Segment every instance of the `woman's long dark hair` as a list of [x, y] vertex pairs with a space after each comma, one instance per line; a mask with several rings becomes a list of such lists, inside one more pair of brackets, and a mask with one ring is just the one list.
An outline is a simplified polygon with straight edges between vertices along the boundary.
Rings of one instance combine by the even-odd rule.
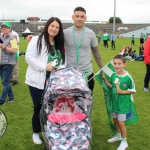
[[40, 35], [39, 36], [37, 45], [38, 53], [39, 54], [41, 53], [42, 45], [42, 39], [44, 36], [45, 44], [46, 48], [47, 46], [47, 52], [51, 54], [52, 55], [54, 55], [54, 51], [52, 47], [52, 46], [49, 41], [49, 37], [48, 28], [50, 24], [54, 21], [58, 22], [59, 24], [59, 30], [58, 34], [54, 37], [55, 47], [56, 49], [60, 51], [62, 58], [62, 62], [64, 65], [65, 59], [65, 55], [64, 40], [63, 27], [61, 22], [59, 18], [55, 17], [51, 17], [47, 22], [45, 25], [44, 29]]

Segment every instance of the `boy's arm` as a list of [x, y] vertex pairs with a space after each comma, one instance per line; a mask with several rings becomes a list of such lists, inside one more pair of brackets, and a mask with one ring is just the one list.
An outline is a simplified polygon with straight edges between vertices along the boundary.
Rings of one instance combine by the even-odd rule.
[[135, 92], [128, 90], [122, 90], [118, 88], [117, 90], [116, 88], [117, 93], [120, 94], [134, 94]]
[[112, 88], [112, 86], [108, 80], [106, 78], [103, 72], [102, 77], [104, 80], [104, 81], [109, 88]]

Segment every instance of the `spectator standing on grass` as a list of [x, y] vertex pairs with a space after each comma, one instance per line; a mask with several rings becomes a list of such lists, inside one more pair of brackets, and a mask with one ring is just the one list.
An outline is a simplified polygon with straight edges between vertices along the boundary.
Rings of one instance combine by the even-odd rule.
[[[18, 80], [19, 70], [19, 50], [18, 48], [17, 52], [15, 55], [16, 64], [14, 66], [12, 74], [10, 81], [12, 82], [12, 86], [14, 86], [18, 84]], [[13, 30], [11, 30], [11, 34], [14, 35], [17, 41], [17, 44], [19, 49], [19, 45], [20, 41], [18, 33]]]
[[149, 91], [148, 86], [149, 88], [150, 74], [150, 35], [149, 35], [145, 43], [144, 48], [144, 62], [146, 65], [146, 72], [144, 80], [144, 91], [148, 92]]
[[97, 37], [98, 45], [100, 44], [101, 36], [101, 32], [100, 32], [95, 36]]
[[111, 110], [113, 120], [115, 124], [116, 132], [116, 133], [113, 138], [108, 139], [108, 142], [113, 143], [111, 142], [122, 141], [117, 149], [118, 150], [124, 150], [128, 147], [127, 138], [127, 130], [125, 124], [127, 114], [129, 114], [131, 109], [131, 102], [133, 99], [132, 93], [133, 94], [136, 92], [134, 83], [132, 78], [130, 74], [125, 70], [124, 69], [126, 66], [126, 60], [123, 55], [118, 55], [113, 58], [113, 64], [115, 71], [112, 75], [111, 78], [111, 80], [109, 81], [103, 76], [105, 82], [110, 89], [111, 94], [112, 106]]
[[108, 41], [109, 37], [107, 32], [105, 31], [103, 35], [104, 45], [105, 49], [107, 47], [108, 49]]
[[131, 40], [131, 46], [132, 44], [135, 45], [135, 39], [134, 35], [132, 35]]
[[111, 49], [114, 49], [115, 51], [115, 42], [116, 36], [112, 31], [111, 37], [110, 35], [111, 45]]
[[144, 40], [146, 41], [148, 37], [148, 33], [146, 33], [144, 37], [145, 37]]
[[62, 65], [65, 63], [65, 59], [64, 40], [63, 27], [61, 22], [59, 18], [51, 17], [47, 22], [45, 26], [44, 31], [38, 36], [34, 36], [28, 45], [25, 57], [26, 61], [29, 65], [26, 73], [26, 78], [25, 83], [29, 85], [29, 89], [32, 99], [34, 107], [34, 111], [32, 119], [32, 124], [33, 132], [32, 139], [35, 144], [41, 144], [42, 142], [40, 138], [39, 133], [41, 130], [39, 117], [39, 113], [41, 108], [43, 92], [44, 90], [46, 78], [48, 78], [50, 74], [50, 73], [53, 69], [52, 62], [57, 59], [57, 65], [59, 70], [59, 67], [66, 67]]
[[142, 44], [143, 46], [144, 42], [144, 34], [142, 32], [140, 35], [140, 44]]
[[11, 24], [8, 22], [3, 22], [1, 25], [1, 30], [2, 32], [1, 39], [3, 42], [4, 43], [0, 44], [1, 52], [1, 59], [0, 70], [0, 74], [2, 82], [3, 87], [1, 96], [0, 97], [0, 105], [6, 104], [5, 103], [6, 98], [8, 95], [8, 102], [13, 102], [14, 98], [14, 95], [12, 89], [10, 85], [10, 80], [12, 73], [13, 68], [16, 63], [16, 61], [14, 55], [17, 52], [18, 48], [17, 41], [15, 37], [10, 33], [11, 29]]

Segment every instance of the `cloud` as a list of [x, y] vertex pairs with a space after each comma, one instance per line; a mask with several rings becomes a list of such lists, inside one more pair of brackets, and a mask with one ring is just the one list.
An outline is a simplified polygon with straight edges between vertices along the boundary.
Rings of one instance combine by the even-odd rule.
[[[114, 15], [114, 2], [115, 0], [54, 0], [24, 0], [6, 0], [1, 2], [0, 16], [0, 20], [1, 19], [13, 19], [19, 20], [20, 19], [24, 19], [30, 16], [37, 16], [42, 19], [48, 19], [52, 16], [55, 16], [61, 18], [59, 19], [64, 19], [71, 20], [71, 17], [73, 13], [74, 8], [78, 6], [81, 6], [85, 8], [87, 12], [87, 19], [90, 20], [107, 20]], [[137, 0], [116, 0], [116, 18], [117, 17], [121, 18], [124, 23], [148, 23], [150, 22], [149, 17], [149, 13], [150, 4], [149, 0], [143, 0], [145, 1]]]

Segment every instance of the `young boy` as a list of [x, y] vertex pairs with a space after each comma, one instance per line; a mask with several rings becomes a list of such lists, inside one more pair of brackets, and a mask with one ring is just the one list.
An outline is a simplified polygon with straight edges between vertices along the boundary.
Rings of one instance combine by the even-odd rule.
[[130, 110], [131, 103], [131, 99], [133, 99], [132, 94], [136, 92], [134, 83], [132, 78], [130, 74], [126, 71], [124, 69], [126, 65], [126, 61], [123, 55], [118, 55], [113, 58], [113, 64], [115, 71], [112, 75], [111, 77], [111, 81], [110, 82], [103, 76], [105, 82], [110, 89], [111, 87], [111, 91], [112, 109], [112, 117], [115, 124], [116, 130], [116, 135], [108, 140], [108, 142], [122, 141], [117, 149], [118, 150], [125, 150], [128, 146], [127, 139], [126, 141], [127, 136], [127, 132], [125, 124], [125, 122], [127, 114], [129, 114]]

